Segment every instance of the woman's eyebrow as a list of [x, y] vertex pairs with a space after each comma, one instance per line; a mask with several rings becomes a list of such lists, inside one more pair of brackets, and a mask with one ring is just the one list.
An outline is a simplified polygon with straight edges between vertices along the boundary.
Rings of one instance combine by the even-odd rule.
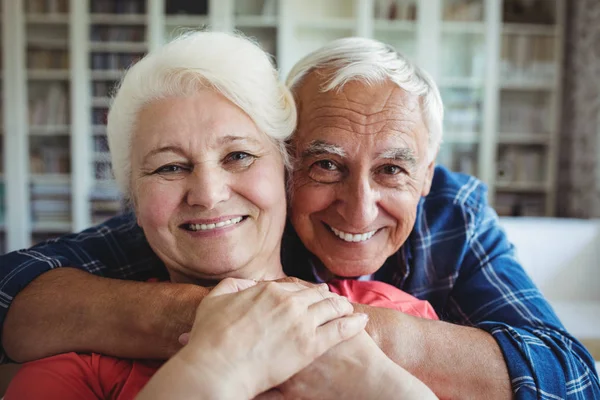
[[342, 147], [326, 142], [322, 140], [315, 140], [310, 142], [308, 146], [303, 150], [302, 154], [302, 158], [306, 158], [319, 155], [327, 154], [336, 155], [340, 157], [345, 157], [346, 154]]
[[184, 150], [177, 146], [167, 145], [169, 146], [163, 146], [152, 150], [144, 156], [144, 161], [148, 160], [151, 157], [156, 155], [157, 154], [171, 152], [179, 155], [184, 156], [186, 155], [184, 151]]

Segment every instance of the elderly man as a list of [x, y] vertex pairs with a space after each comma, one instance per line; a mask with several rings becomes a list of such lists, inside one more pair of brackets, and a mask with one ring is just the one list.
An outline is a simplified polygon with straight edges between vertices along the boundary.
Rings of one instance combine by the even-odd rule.
[[[296, 169], [291, 177], [290, 223], [284, 238], [282, 258], [286, 272], [309, 281], [322, 281], [335, 276], [386, 281], [420, 298], [430, 301], [443, 321], [427, 321], [390, 310], [357, 305], [370, 316], [368, 331], [389, 357], [421, 379], [442, 398], [509, 398], [512, 394], [526, 398], [592, 398], [600, 395], [600, 385], [590, 356], [578, 342], [567, 334], [548, 304], [518, 264], [493, 212], [487, 204], [485, 187], [475, 179], [435, 167], [435, 157], [441, 141], [442, 108], [438, 90], [428, 76], [382, 43], [365, 39], [345, 39], [331, 43], [302, 59], [287, 80], [295, 95], [300, 121], [291, 146]], [[3, 346], [11, 358], [21, 361], [66, 351], [94, 351], [126, 357], [166, 358], [178, 349], [177, 337], [191, 326], [196, 306], [208, 290], [191, 285], [130, 282], [110, 278], [145, 280], [164, 276], [164, 267], [148, 246], [130, 213], [77, 235], [2, 257], [2, 291], [4, 302]], [[344, 369], [351, 361], [333, 352], [290, 383], [307, 398], [325, 398], [327, 388], [310, 383], [328, 373], [335, 385], [343, 384]], [[68, 265], [106, 277], [100, 277], [72, 268], [53, 268]]]

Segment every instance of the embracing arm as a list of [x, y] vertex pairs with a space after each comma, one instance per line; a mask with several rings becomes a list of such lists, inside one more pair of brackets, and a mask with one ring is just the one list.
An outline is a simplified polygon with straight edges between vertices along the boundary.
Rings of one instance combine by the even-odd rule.
[[6, 353], [16, 361], [23, 362], [69, 351], [94, 352], [128, 358], [168, 358], [179, 349], [178, 336], [191, 328], [196, 307], [209, 290], [198, 286], [162, 282], [153, 283], [126, 281], [100, 277], [72, 268], [59, 268], [40, 275], [15, 297], [4, 322], [2, 340]]
[[[21, 362], [67, 351], [93, 351], [120, 356], [145, 358], [156, 357], [165, 358], [178, 348], [176, 332], [190, 329], [194, 310], [206, 290], [188, 285], [175, 285], [168, 283], [147, 283], [120, 280], [123, 279], [145, 281], [151, 278], [167, 278], [164, 266], [149, 247], [132, 214], [123, 214], [82, 232], [61, 237], [25, 250], [16, 251], [0, 256], [0, 324], [3, 348], [10, 357]], [[7, 361], [3, 354], [2, 361]]]
[[549, 305], [515, 258], [513, 248], [498, 225], [498, 219], [493, 210], [486, 208], [479, 216], [457, 279], [441, 316], [454, 323], [422, 320], [389, 310], [357, 310], [369, 314], [371, 323], [367, 328], [387, 355], [422, 380], [442, 398], [511, 398], [511, 393], [518, 398], [554, 398], [584, 399], [600, 397], [600, 383], [594, 369], [593, 359], [582, 345], [567, 333]]

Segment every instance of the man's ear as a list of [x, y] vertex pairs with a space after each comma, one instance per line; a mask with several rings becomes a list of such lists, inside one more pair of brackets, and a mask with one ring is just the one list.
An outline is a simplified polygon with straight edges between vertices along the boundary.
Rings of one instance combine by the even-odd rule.
[[428, 195], [430, 191], [435, 170], [435, 166], [436, 164], [435, 162], [437, 154], [437, 148], [433, 157], [429, 164], [427, 166], [427, 170], [426, 170], [423, 184], [422, 189], [421, 196], [424, 197]]

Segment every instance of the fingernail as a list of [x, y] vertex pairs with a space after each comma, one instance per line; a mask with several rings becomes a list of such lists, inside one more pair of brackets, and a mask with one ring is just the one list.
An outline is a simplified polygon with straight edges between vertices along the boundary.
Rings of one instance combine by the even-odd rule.
[[366, 324], [369, 320], [369, 315], [364, 313], [359, 313], [355, 314], [357, 315], [364, 320], [364, 321]]

